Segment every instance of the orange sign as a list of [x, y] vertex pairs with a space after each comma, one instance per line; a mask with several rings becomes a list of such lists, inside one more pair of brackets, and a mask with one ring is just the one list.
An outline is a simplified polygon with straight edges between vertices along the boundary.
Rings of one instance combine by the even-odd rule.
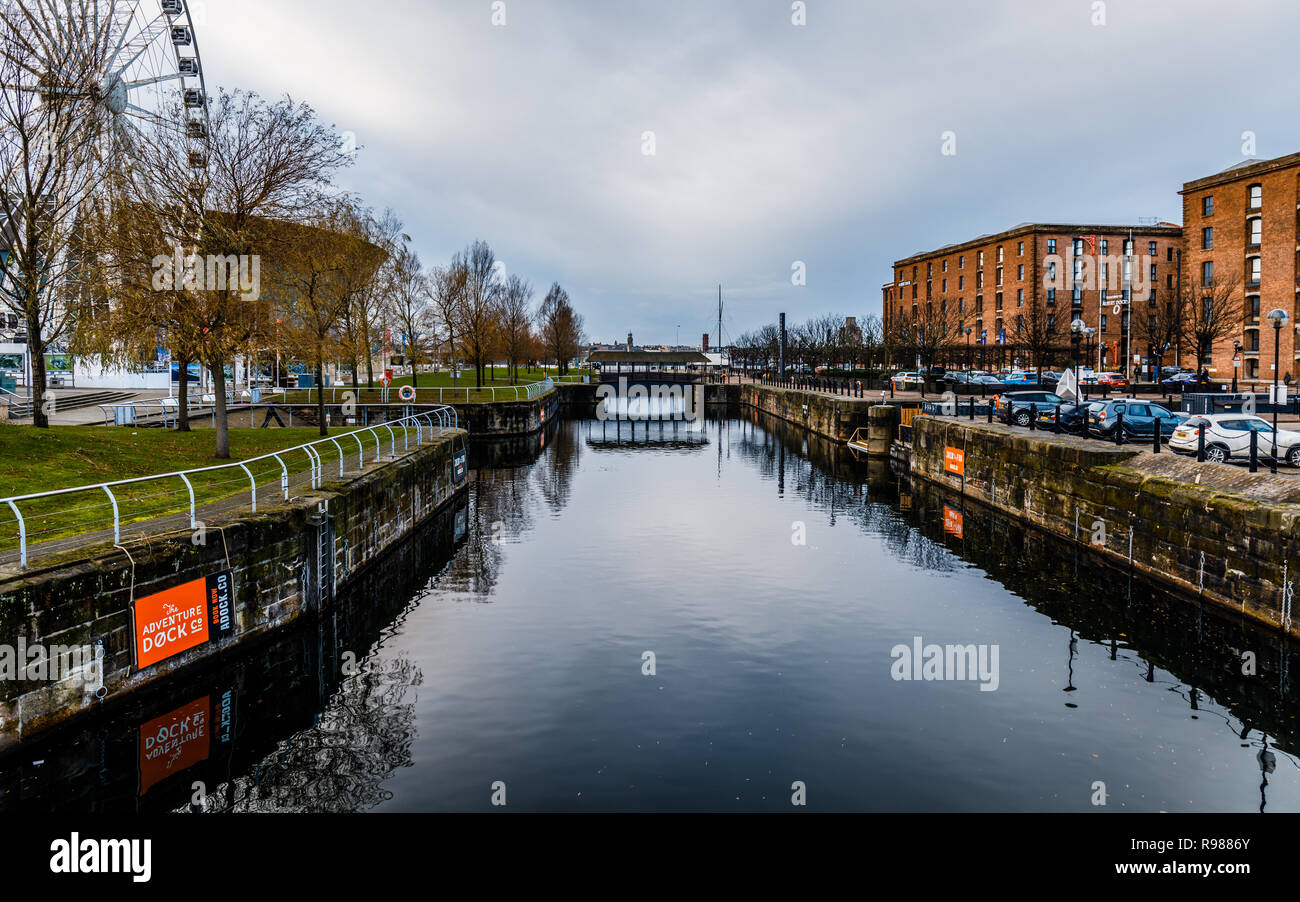
[[944, 509], [944, 532], [953, 535], [958, 538], [963, 538], [963, 513], [953, 509], [945, 504]]
[[210, 696], [203, 697], [141, 725], [139, 736], [139, 749], [140, 795], [144, 795], [155, 784], [207, 758], [209, 754], [210, 734]]
[[211, 638], [233, 632], [233, 605], [232, 578], [229, 571], [221, 571], [136, 600], [134, 610], [136, 668], [141, 669], [207, 642]]
[[944, 471], [960, 476], [964, 476], [964, 450], [949, 447], [945, 447], [944, 456]]

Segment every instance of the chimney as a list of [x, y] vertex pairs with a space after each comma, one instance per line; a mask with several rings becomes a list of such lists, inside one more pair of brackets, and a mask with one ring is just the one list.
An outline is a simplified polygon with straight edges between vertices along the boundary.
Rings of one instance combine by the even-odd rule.
[[702, 351], [706, 354], [709, 350], [709, 337], [708, 333], [704, 333], [702, 337]]
[[633, 334], [630, 330], [627, 336], [627, 350], [631, 351], [633, 347]]

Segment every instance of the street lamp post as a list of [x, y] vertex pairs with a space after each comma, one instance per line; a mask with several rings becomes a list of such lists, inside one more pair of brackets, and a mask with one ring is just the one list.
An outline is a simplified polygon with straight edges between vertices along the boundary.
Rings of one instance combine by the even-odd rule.
[[1281, 329], [1287, 322], [1289, 317], [1285, 310], [1276, 308], [1268, 313], [1267, 318], [1274, 328], [1275, 334], [1275, 349], [1273, 371], [1273, 390], [1271, 399], [1273, 411], [1272, 424], [1272, 446], [1273, 468], [1276, 468], [1277, 442], [1277, 430], [1278, 410], [1277, 397], [1280, 333]]
[[1238, 374], [1240, 366], [1241, 358], [1240, 352], [1241, 344], [1240, 340], [1234, 339], [1233, 344], [1234, 351], [1232, 360], [1233, 368], [1233, 373], [1231, 391], [1234, 395], [1238, 392]]
[[1077, 406], [1081, 396], [1079, 381], [1079, 368], [1080, 346], [1086, 326], [1081, 319], [1075, 318], [1070, 325], [1071, 340], [1073, 349], [1075, 384], [1075, 401]]

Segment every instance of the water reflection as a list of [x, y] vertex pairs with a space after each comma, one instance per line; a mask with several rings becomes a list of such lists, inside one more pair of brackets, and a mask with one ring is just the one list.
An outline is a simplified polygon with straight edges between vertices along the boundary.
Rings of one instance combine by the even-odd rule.
[[[513, 810], [789, 810], [790, 781], [807, 780], [818, 810], [1089, 810], [1091, 782], [1105, 780], [1116, 808], [1134, 810], [1286, 810], [1300, 805], [1295, 697], [1288, 640], [1158, 590], [1064, 542], [1030, 531], [942, 488], [901, 479], [887, 467], [753, 411], [710, 412], [691, 446], [657, 440], [657, 423], [638, 441], [595, 442], [599, 420], [559, 421], [534, 437], [472, 449], [472, 480], [461, 501], [359, 580], [327, 615], [204, 672], [152, 691], [0, 761], [0, 811], [193, 811], [194, 783], [203, 784], [206, 811], [487, 810], [491, 782], [508, 782]], [[890, 646], [913, 638], [1001, 645], [1002, 687], [988, 694], [954, 683], [897, 684], [888, 678]], [[149, 738], [173, 734], [172, 724], [188, 724], [190, 739], [161, 748]], [[806, 527], [807, 547], [791, 545], [791, 523]], [[646, 648], [659, 658], [652, 678], [640, 671]], [[1244, 652], [1254, 653], [1255, 675], [1241, 672]]]

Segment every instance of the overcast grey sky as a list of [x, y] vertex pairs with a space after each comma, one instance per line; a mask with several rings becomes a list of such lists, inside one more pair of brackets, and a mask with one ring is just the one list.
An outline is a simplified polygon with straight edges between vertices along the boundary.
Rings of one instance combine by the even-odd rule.
[[[1180, 186], [1242, 159], [1242, 132], [1256, 133], [1260, 158], [1300, 151], [1298, 0], [1105, 0], [1105, 25], [1095, 25], [1095, 0], [806, 0], [806, 25], [795, 26], [789, 0], [503, 0], [506, 25], [493, 25], [493, 0], [194, 0], [208, 87], [240, 87], [303, 99], [363, 146], [343, 182], [373, 205], [397, 210], [426, 262], [440, 262], [477, 237], [542, 293], [556, 279], [570, 291], [594, 341], [620, 340], [631, 329], [640, 343], [689, 341], [716, 330], [716, 285], [723, 284], [728, 339], [786, 313], [795, 321], [816, 313], [876, 314], [893, 259], [1027, 221], [1131, 222], [1148, 216], [1181, 223]], [[793, 262], [807, 265], [807, 285], [791, 285]], [[956, 155], [940, 153], [945, 131], [956, 132]], [[646, 131], [655, 132], [655, 155], [642, 153]]]

